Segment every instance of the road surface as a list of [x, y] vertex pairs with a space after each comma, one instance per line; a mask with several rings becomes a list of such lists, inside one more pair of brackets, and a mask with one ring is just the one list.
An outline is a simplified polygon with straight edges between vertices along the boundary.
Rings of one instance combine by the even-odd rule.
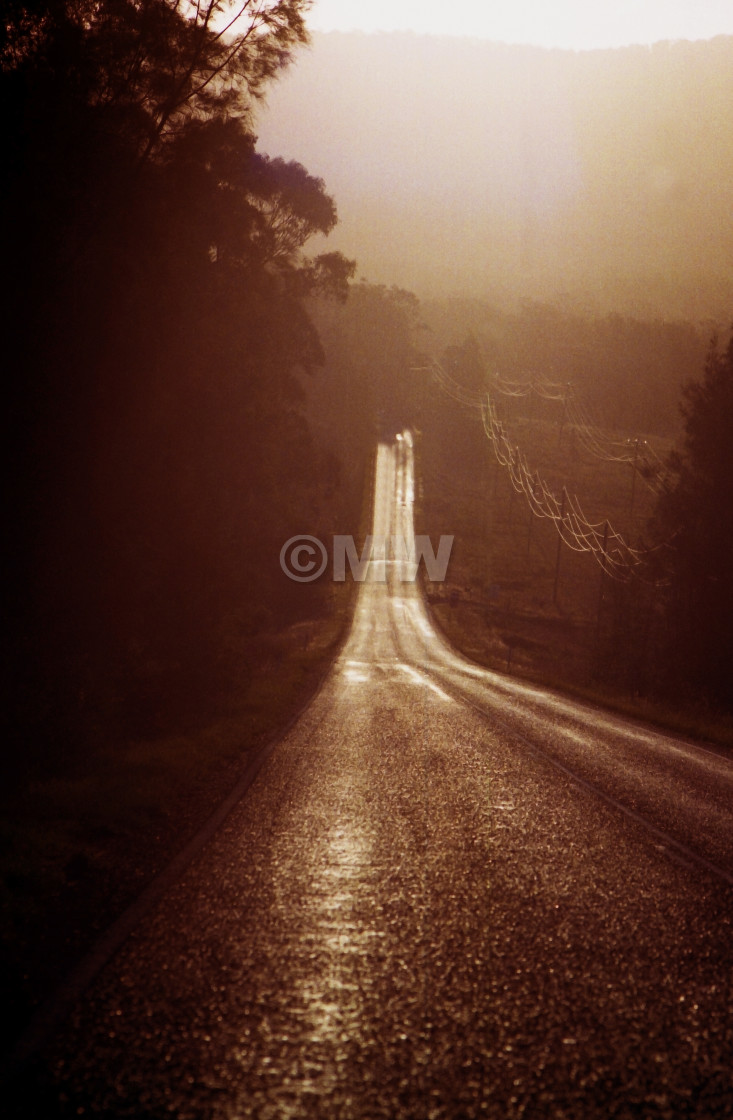
[[[38, 1062], [33, 1080], [45, 1102], [45, 1115], [223, 1120], [454, 1118], [730, 1118], [733, 1110], [733, 764], [721, 755], [478, 668], [453, 653], [435, 633], [405, 562], [374, 563], [361, 586], [351, 635], [318, 697], [274, 752], [224, 825], [97, 978]], [[412, 539], [413, 459], [409, 433], [378, 448], [373, 536]]]

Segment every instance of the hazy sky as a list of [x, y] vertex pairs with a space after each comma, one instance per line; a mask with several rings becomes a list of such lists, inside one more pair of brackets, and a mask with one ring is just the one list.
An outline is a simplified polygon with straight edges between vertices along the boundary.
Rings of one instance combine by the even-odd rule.
[[313, 30], [411, 30], [422, 33], [474, 36], [503, 42], [578, 49], [614, 47], [634, 43], [648, 43], [673, 39], [706, 39], [721, 34], [733, 34], [733, 3], [729, 0], [453, 0], [448, 4], [441, 0], [316, 0], [307, 23]]
[[483, 40], [422, 35], [320, 34], [270, 90], [256, 122], [260, 151], [298, 161], [324, 181], [337, 203], [340, 223], [326, 244], [311, 244], [308, 252], [338, 249], [358, 261], [359, 277], [408, 288], [421, 296], [442, 293], [548, 299], [558, 292], [586, 296], [594, 284], [605, 309], [702, 317], [730, 315], [733, 249], [733, 37], [588, 52], [501, 45]]

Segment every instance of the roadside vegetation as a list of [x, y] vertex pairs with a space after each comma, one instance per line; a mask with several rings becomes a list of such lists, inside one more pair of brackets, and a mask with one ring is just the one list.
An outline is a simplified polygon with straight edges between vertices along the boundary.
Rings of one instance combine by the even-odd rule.
[[317, 687], [349, 623], [350, 587], [292, 583], [279, 568], [279, 549], [293, 533], [358, 532], [369, 452], [363, 439], [345, 462], [308, 422], [309, 393], [326, 359], [310, 308], [346, 300], [355, 264], [338, 253], [306, 254], [308, 240], [333, 230], [338, 212], [323, 182], [300, 165], [257, 150], [253, 108], [307, 38], [304, 0], [238, 4], [226, 37], [220, 33], [221, 4], [145, 3], [11, 0], [0, 28], [0, 77], [4, 118], [0, 219], [8, 286], [3, 305], [3, 358], [13, 380], [4, 411], [5, 579], [0, 852], [5, 1042], [88, 944], [205, 821], [261, 744], [282, 729]]
[[285, 729], [315, 694], [349, 628], [351, 584], [336, 585], [330, 610], [321, 617], [300, 621], [271, 634], [260, 644], [260, 663], [226, 710], [206, 724], [103, 744], [80, 764], [58, 767], [55, 773], [41, 772], [6, 797], [0, 830], [2, 978], [8, 1044], [31, 1013], [77, 959], [201, 828], [235, 785], [255, 753]]
[[[624, 394], [607, 381], [595, 389], [597, 412], [606, 393], [614, 396], [619, 427], [588, 427], [569, 411], [562, 383], [541, 378], [541, 352], [527, 364], [534, 374], [512, 381], [491, 375], [485, 348], [473, 336], [444, 350], [436, 374], [427, 370], [419, 447], [422, 483], [418, 520], [423, 533], [455, 532], [456, 541], [446, 584], [425, 587], [435, 621], [454, 645], [480, 664], [567, 691], [676, 731], [733, 747], [733, 699], [729, 642], [731, 609], [721, 566], [731, 529], [731, 514], [723, 499], [729, 485], [729, 452], [724, 432], [730, 430], [731, 347], [713, 344], [698, 370], [690, 369], [676, 425], [663, 420], [677, 388], [674, 377], [660, 390], [659, 415], [652, 429], [633, 425], [649, 392], [642, 370], [635, 385], [624, 368], [628, 345], [598, 358], [628, 384]], [[518, 450], [532, 474], [525, 488], [540, 494], [540, 482], [563, 503], [582, 510], [587, 535], [566, 532], [562, 542], [552, 518], [537, 516], [538, 504], [513, 483], [507, 446]], [[501, 465], [477, 403], [488, 392], [507, 439], [498, 449], [508, 463]], [[598, 563], [603, 543], [620, 538], [634, 551], [628, 568], [618, 562], [623, 550], [612, 552], [611, 563]], [[582, 549], [594, 524], [596, 553]], [[665, 327], [657, 323], [646, 335], [660, 339]], [[644, 334], [643, 324], [628, 325], [637, 337]]]
[[[700, 373], [706, 341], [692, 325], [584, 318], [550, 304], [498, 309], [470, 301], [424, 304], [404, 289], [354, 280], [356, 264], [336, 251], [308, 255], [309, 242], [334, 230], [338, 212], [324, 182], [299, 164], [258, 150], [253, 108], [307, 38], [307, 0], [245, 0], [226, 40], [213, 25], [221, 3], [9, 0], [0, 32], [0, 79], [5, 123], [0, 213], [8, 288], [3, 304], [3, 357], [11, 376], [2, 441], [7, 488], [0, 847], [6, 1043], [77, 957], [205, 822], [262, 744], [281, 731], [315, 692], [348, 628], [355, 585], [290, 582], [278, 564], [281, 546], [296, 533], [366, 535], [375, 440], [410, 426], [418, 431], [422, 484], [419, 531], [457, 537], [447, 585], [425, 588], [436, 620], [456, 646], [481, 663], [649, 712], [697, 714], [723, 740], [728, 728], [733, 607], [726, 565], [733, 546], [729, 461], [733, 349], [710, 350], [701, 388], [687, 390], [683, 431], [676, 415], [681, 387]], [[534, 518], [492, 454], [479, 412], [447, 396], [428, 371], [435, 356], [469, 396], [487, 388], [486, 373], [505, 380], [568, 385], [620, 445], [645, 449], [624, 462], [591, 462], [567, 412], [567, 394], [508, 393], [497, 403], [508, 433], [550, 488], [576, 492], [590, 521], [613, 524], [634, 549], [663, 546], [637, 582], [605, 578], [592, 556], [560, 551], [552, 523]], [[659, 473], [651, 460], [667, 463], [662, 504]]]

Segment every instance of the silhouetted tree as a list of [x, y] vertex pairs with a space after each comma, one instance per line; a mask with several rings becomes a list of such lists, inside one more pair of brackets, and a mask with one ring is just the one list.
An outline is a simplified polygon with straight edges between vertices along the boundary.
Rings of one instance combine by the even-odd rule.
[[733, 336], [723, 350], [714, 339], [708, 354], [702, 379], [685, 386], [683, 398], [684, 437], [681, 450], [672, 457], [673, 483], [660, 500], [656, 522], [660, 539], [671, 538], [664, 555], [670, 584], [665, 605], [668, 630], [667, 677], [677, 687], [688, 687], [698, 695], [729, 708], [733, 705], [733, 586], [730, 569], [733, 546], [733, 473], [731, 455], [731, 434], [733, 430]]
[[[299, 165], [257, 153], [250, 108], [304, 37], [305, 0], [185, 3], [174, 0], [12, 1], [5, 16], [0, 87], [5, 109], [1, 223], [5, 261], [14, 278], [2, 322], [5, 364], [14, 374], [3, 449], [12, 486], [5, 524], [10, 544], [6, 633], [10, 638], [5, 677], [16, 734], [7, 740], [56, 755], [82, 747], [89, 729], [143, 733], [205, 711], [246, 675], [260, 631], [320, 605], [316, 586], [294, 600], [276, 561], [282, 541], [323, 514], [323, 495], [338, 503], [335, 460], [315, 444], [303, 417], [304, 380], [323, 360], [323, 349], [304, 302], [312, 293], [344, 298], [354, 266], [337, 252], [304, 257], [308, 237], [332, 230], [337, 211], [322, 182]], [[225, 36], [226, 11], [237, 17]]]
[[403, 427], [415, 423], [418, 405], [415, 366], [424, 364], [416, 349], [420, 305], [415, 295], [407, 290], [362, 281], [351, 288], [348, 303], [343, 307], [321, 302], [314, 306], [313, 313], [328, 352], [328, 362], [321, 384], [317, 389], [317, 413], [312, 419], [329, 427], [329, 442], [345, 451], [359, 449], [359, 455], [371, 449], [379, 435], [393, 435]]

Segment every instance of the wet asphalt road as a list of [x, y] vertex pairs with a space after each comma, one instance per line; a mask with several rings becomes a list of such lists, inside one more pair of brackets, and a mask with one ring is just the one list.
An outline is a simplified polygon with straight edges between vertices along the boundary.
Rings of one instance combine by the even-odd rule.
[[[33, 1079], [44, 1086], [47, 1114], [191, 1120], [318, 1118], [460, 1118], [733, 1117], [733, 764], [724, 757], [479, 669], [456, 656], [435, 635], [403, 563], [374, 564], [361, 590], [351, 637], [316, 701], [273, 753], [226, 823], [98, 977], [39, 1064]], [[412, 535], [412, 453], [408, 438], [378, 450], [374, 536]]]

